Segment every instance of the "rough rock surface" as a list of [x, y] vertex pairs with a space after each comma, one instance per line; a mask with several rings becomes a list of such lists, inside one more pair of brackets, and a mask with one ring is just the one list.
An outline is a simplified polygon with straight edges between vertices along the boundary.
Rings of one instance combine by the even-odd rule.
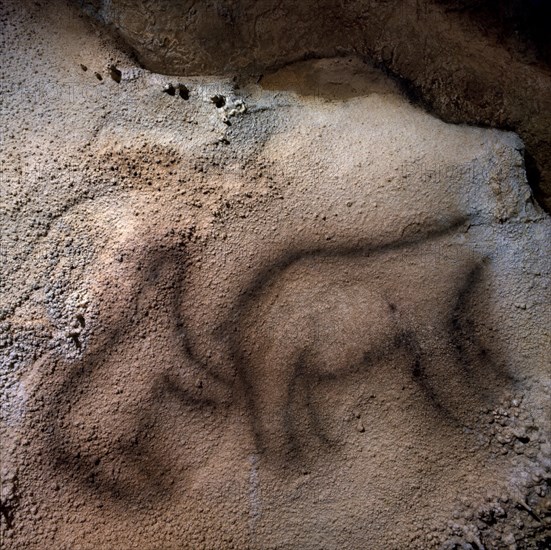
[[1, 413], [1, 537], [5, 549], [198, 548], [542, 549], [549, 547], [551, 526], [550, 219], [534, 201], [526, 179], [522, 141], [512, 132], [447, 124], [410, 103], [384, 73], [353, 56], [289, 64], [258, 82], [219, 77], [167, 77], [138, 67], [68, 5], [9, 2], [3, 4], [2, 90], [0, 363]]
[[378, 63], [403, 80], [412, 94], [448, 122], [482, 125], [517, 131], [526, 144], [530, 182], [541, 204], [551, 211], [551, 43], [548, 30], [551, 25], [551, 8], [548, 3], [536, 0], [508, 0], [501, 2], [489, 0], [352, 0], [280, 1], [275, 4], [270, 0], [231, 0], [197, 3], [190, 0], [171, 1], [100, 0], [84, 3], [89, 12], [114, 29], [148, 69], [169, 74], [233, 74], [245, 72], [261, 73], [304, 58], [357, 54]]

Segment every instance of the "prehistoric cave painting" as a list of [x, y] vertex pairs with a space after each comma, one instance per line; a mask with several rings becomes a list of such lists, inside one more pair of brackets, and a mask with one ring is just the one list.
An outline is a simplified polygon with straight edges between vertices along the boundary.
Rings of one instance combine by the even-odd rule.
[[106, 491], [117, 499], [166, 497], [177, 482], [192, 476], [217, 452], [225, 429], [245, 410], [254, 450], [275, 465], [321, 460], [344, 445], [341, 420], [332, 412], [331, 395], [357, 386], [374, 393], [382, 389], [372, 385], [374, 372], [415, 387], [427, 421], [439, 425], [463, 427], [477, 410], [493, 402], [500, 391], [514, 383], [486, 336], [484, 324], [491, 321], [487, 303], [486, 258], [450, 241], [464, 221], [459, 221], [382, 244], [361, 243], [353, 246], [307, 247], [289, 252], [255, 273], [214, 326], [196, 315], [188, 302], [193, 269], [184, 243], [161, 239], [146, 247], [126, 268], [127, 277], [105, 285], [105, 291], [111, 302], [103, 314], [98, 329], [77, 364], [52, 366], [65, 378], [51, 398], [48, 414], [52, 428], [45, 441], [55, 466], [96, 491]]
[[480, 334], [481, 327], [474, 322], [486, 305], [483, 286], [486, 258], [460, 249], [447, 249], [442, 245], [465, 221], [457, 220], [446, 226], [432, 228], [421, 234], [375, 246], [371, 244], [294, 251], [280, 258], [257, 275], [237, 300], [227, 320], [218, 329], [218, 344], [227, 346], [247, 401], [257, 446], [271, 457], [308, 459], [308, 454], [316, 456], [316, 446], [338, 443], [339, 423], [330, 428], [331, 410], [321, 396], [324, 391], [331, 393], [338, 384], [357, 384], [369, 379], [372, 369], [386, 369], [388, 376], [401, 376], [418, 386], [436, 421], [461, 425], [468, 420], [469, 413], [492, 401], [503, 386], [513, 383], [494, 350], [490, 353]]

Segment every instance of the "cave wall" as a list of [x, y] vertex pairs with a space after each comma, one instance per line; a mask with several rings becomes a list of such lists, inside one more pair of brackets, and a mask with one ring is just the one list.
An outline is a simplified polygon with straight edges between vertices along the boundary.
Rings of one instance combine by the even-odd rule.
[[551, 79], [548, 35], [545, 31], [551, 23], [551, 11], [545, 2], [479, 2], [408, 0], [403, 2], [363, 0], [346, 1], [324, 0], [313, 2], [230, 1], [197, 3], [190, 1], [133, 2], [117, 0], [84, 6], [119, 35], [144, 66], [153, 71], [169, 74], [238, 74], [244, 72], [261, 73], [304, 58], [354, 54], [379, 64], [403, 81], [412, 96], [447, 121], [497, 127], [519, 133], [527, 147], [531, 184], [538, 199], [545, 208], [550, 209], [551, 181]]
[[[267, 39], [260, 66], [283, 65], [247, 77], [247, 53], [233, 33], [225, 44], [210, 25], [222, 25], [196, 9], [206, 37], [203, 66], [153, 66], [179, 57], [161, 57], [152, 45], [158, 24], [180, 31], [179, 12], [134, 12], [134, 26], [150, 20], [153, 27], [136, 27], [134, 50], [147, 43], [158, 59], [139, 57], [145, 68], [70, 3], [6, 2], [2, 7], [2, 180], [0, 333], [1, 337], [1, 537], [6, 549], [187, 548], [546, 548], [551, 522], [549, 307], [551, 222], [528, 186], [522, 139], [512, 131], [451, 124], [411, 102], [400, 83], [364, 56], [326, 49], [321, 58], [288, 63], [277, 37]], [[281, 24], [303, 27], [289, 47], [302, 60], [301, 40], [315, 35], [308, 5], [300, 3], [295, 20], [283, 9]], [[113, 2], [97, 12], [130, 37], [127, 4]], [[232, 48], [242, 52], [241, 72], [208, 59], [215, 46], [233, 61]], [[175, 51], [195, 42], [175, 34]], [[267, 28], [280, 33], [269, 11]], [[441, 88], [436, 97], [451, 102]], [[540, 70], [525, 64], [526, 75]]]

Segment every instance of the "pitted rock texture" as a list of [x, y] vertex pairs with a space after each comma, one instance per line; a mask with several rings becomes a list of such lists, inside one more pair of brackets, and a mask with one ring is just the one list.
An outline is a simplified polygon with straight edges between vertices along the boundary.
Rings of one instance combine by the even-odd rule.
[[522, 141], [512, 132], [447, 124], [408, 102], [395, 82], [357, 57], [328, 58], [289, 65], [257, 82], [218, 77], [162, 76], [141, 68], [95, 31], [79, 12], [55, 1], [45, 6], [15, 2], [3, 5], [6, 47], [2, 52], [3, 115], [1, 253], [1, 536], [5, 549], [201, 548], [540, 549], [549, 544], [551, 513], [549, 310], [551, 221], [534, 200], [526, 178]]
[[316, 57], [355, 54], [379, 64], [406, 83], [411, 94], [446, 121], [497, 127], [518, 132], [528, 147], [527, 161], [531, 184], [542, 205], [551, 210], [551, 42], [547, 31], [551, 23], [551, 9], [546, 2], [511, 0], [505, 2], [437, 0], [357, 0], [345, 2], [335, 0], [291, 1], [228, 0], [221, 2], [202, 2], [162, 0], [154, 2], [111, 0], [83, 3], [88, 12], [115, 30], [146, 68], [168, 74], [261, 74], [295, 61]]

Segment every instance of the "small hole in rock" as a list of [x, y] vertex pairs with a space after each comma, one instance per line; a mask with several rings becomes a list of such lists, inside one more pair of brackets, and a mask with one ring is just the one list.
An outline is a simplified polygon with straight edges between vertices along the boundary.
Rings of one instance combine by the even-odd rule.
[[226, 100], [225, 96], [221, 95], [216, 95], [211, 98], [211, 100], [215, 105], [217, 108], [221, 108], [225, 106], [226, 102]]
[[109, 72], [111, 77], [115, 82], [119, 83], [121, 82], [122, 74], [120, 70], [115, 66], [110, 64], [109, 68]]
[[188, 100], [190, 96], [190, 92], [188, 88], [183, 84], [179, 84], [178, 87], [179, 92], [179, 96], [185, 100]]
[[173, 85], [169, 83], [170, 84], [165, 85], [164, 89], [163, 87], [163, 92], [169, 94], [167, 95], [174, 96], [175, 94], [175, 88]]
[[95, 72], [94, 74], [96, 78], [100, 81], [104, 80], [103, 79], [102, 75], [98, 72]]
[[77, 349], [81, 350], [81, 343], [77, 334], [72, 334], [71, 337], [72, 340]]
[[83, 315], [81, 314], [77, 314], [76, 318], [79, 324], [83, 327], [85, 326], [85, 320]]
[[88, 69], [88, 67], [86, 65], [82, 64], [80, 64], [80, 68], [84, 71], [87, 71]]

